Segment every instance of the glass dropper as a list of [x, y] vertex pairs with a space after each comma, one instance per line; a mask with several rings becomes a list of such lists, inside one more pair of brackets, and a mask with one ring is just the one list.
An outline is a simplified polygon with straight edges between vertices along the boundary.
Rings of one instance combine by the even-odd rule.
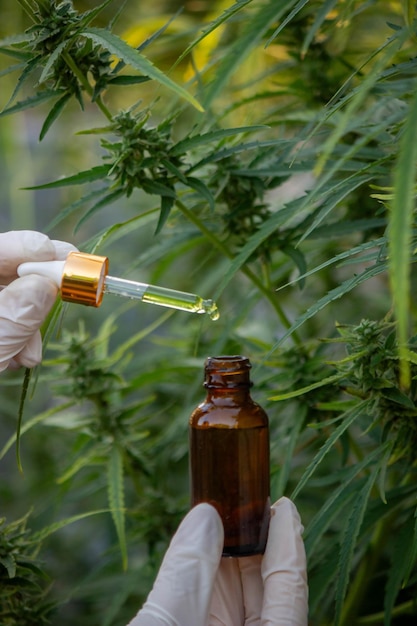
[[144, 302], [198, 314], [208, 314], [212, 320], [217, 320], [219, 316], [218, 308], [213, 300], [206, 300], [195, 294], [175, 290], [153, 285], [114, 277], [110, 276], [106, 276], [104, 280], [104, 293], [112, 294], [128, 298], [141, 300]]
[[53, 280], [60, 289], [62, 300], [96, 307], [100, 306], [104, 294], [106, 293], [189, 312], [201, 314], [206, 313], [213, 320], [220, 318], [218, 309], [214, 300], [205, 300], [198, 295], [144, 283], [108, 276], [108, 261], [107, 257], [78, 252], [71, 252], [65, 261], [30, 262], [21, 264], [17, 270], [19, 276], [30, 274], [40, 274]]

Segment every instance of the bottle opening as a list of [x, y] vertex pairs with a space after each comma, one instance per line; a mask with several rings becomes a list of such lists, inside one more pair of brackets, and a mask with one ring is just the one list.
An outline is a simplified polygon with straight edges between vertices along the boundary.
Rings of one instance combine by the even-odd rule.
[[206, 361], [205, 367], [206, 371], [229, 372], [234, 372], [242, 370], [249, 370], [251, 367], [250, 359], [244, 356], [238, 355], [229, 356], [225, 355], [225, 356], [208, 357]]
[[228, 388], [247, 387], [251, 386], [250, 378], [249, 374], [251, 366], [250, 360], [246, 357], [239, 355], [228, 356], [208, 357], [205, 364], [205, 381], [204, 386], [207, 388]]

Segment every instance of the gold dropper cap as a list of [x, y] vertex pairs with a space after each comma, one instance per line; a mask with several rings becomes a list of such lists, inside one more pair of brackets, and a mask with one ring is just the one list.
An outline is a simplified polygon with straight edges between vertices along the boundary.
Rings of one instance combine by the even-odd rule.
[[68, 256], [65, 263], [63, 271], [61, 287], [61, 298], [65, 301], [82, 304], [89, 306], [99, 307], [102, 301], [104, 290], [105, 278], [108, 272], [109, 263], [107, 257], [78, 252], [71, 252]]

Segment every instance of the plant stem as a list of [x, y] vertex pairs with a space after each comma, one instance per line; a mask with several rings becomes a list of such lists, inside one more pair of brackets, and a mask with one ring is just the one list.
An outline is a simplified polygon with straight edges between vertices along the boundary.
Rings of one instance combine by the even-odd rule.
[[[393, 617], [400, 615], [407, 614], [411, 615], [416, 614], [417, 608], [416, 599], [412, 599], [399, 605], [393, 608], [391, 615]], [[355, 623], [359, 626], [366, 625], [383, 626], [384, 623], [385, 613], [384, 611], [377, 613], [363, 617], [357, 619]]]
[[[286, 329], [290, 328], [291, 324], [278, 302], [271, 289], [264, 285], [254, 272], [244, 265], [241, 269], [242, 273], [251, 281], [268, 300], [273, 307], [282, 323]], [[208, 229], [194, 214], [194, 213], [187, 208], [184, 203], [177, 199], [176, 203], [181, 212], [199, 229], [212, 244], [228, 258], [233, 259], [233, 255], [224, 243], [217, 238], [215, 234]], [[297, 333], [293, 333], [292, 338], [297, 345], [302, 345], [302, 342]]]
[[[70, 69], [77, 78], [85, 90], [91, 97], [93, 94], [93, 90], [86, 76], [81, 72], [71, 56], [68, 52], [64, 52], [62, 56]], [[98, 107], [104, 115], [108, 120], [112, 120], [112, 115], [105, 105], [100, 97], [97, 97], [95, 101]]]

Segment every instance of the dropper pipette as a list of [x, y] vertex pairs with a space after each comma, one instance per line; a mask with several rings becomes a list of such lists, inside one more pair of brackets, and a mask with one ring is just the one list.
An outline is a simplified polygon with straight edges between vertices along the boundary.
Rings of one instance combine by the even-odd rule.
[[213, 300], [205, 300], [198, 295], [144, 283], [108, 276], [108, 261], [107, 257], [77, 252], [71, 252], [65, 261], [28, 262], [20, 265], [17, 270], [18, 275], [39, 274], [49, 278], [55, 282], [60, 289], [62, 300], [96, 307], [100, 306], [104, 293], [112, 294], [166, 307], [199, 314], [207, 313], [212, 320], [217, 320], [219, 316], [218, 308]]
[[138, 299], [145, 302], [176, 309], [199, 314], [207, 313], [212, 320], [217, 320], [219, 316], [218, 308], [212, 299], [205, 300], [198, 295], [153, 285], [107, 276], [104, 281], [104, 292], [107, 293], [133, 299]]

